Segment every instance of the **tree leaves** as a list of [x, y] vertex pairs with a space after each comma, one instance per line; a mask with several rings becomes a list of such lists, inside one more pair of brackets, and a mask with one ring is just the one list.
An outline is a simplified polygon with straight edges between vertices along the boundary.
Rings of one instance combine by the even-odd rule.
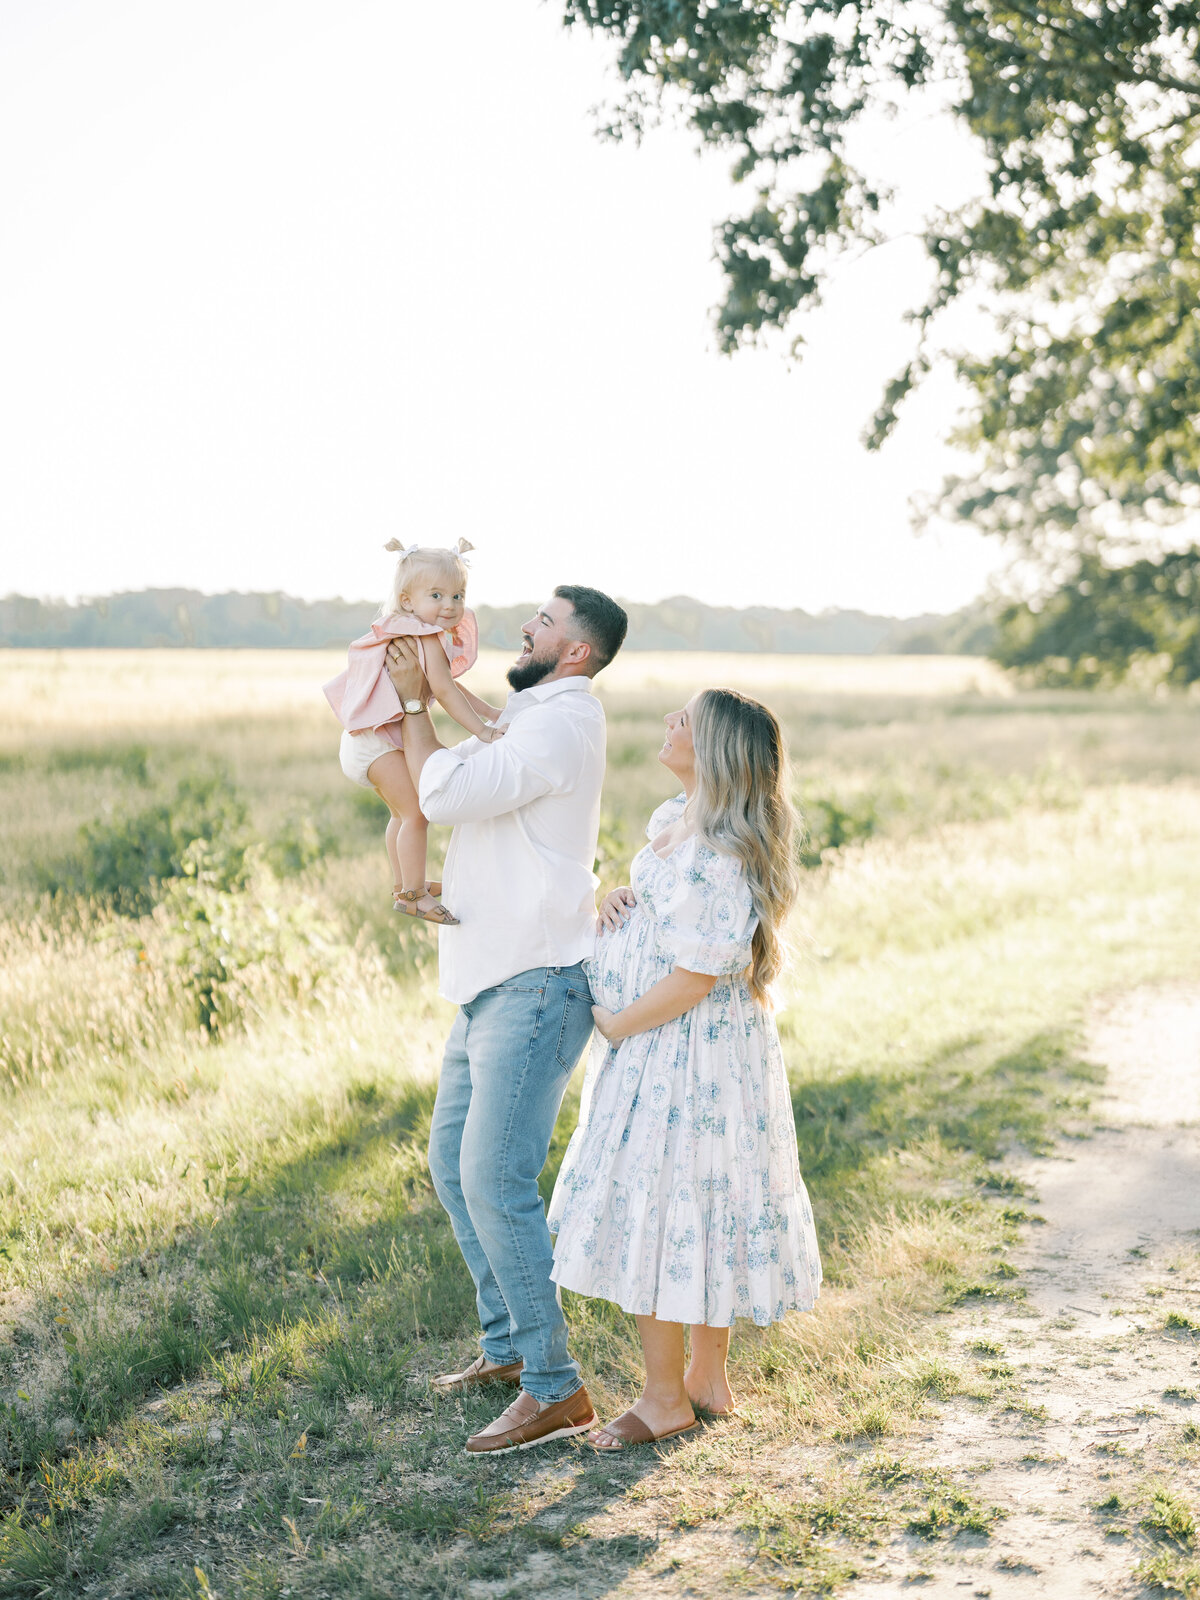
[[751, 204], [716, 230], [727, 293], [715, 316], [720, 343], [728, 352], [786, 327], [814, 304], [839, 252], [880, 238], [885, 187], [849, 158], [847, 136], [866, 109], [898, 102], [934, 83], [950, 87], [952, 110], [981, 143], [990, 182], [983, 200], [930, 220], [923, 241], [936, 270], [931, 295], [911, 313], [920, 339], [914, 358], [888, 388], [867, 438], [877, 448], [888, 435], [904, 397], [933, 363], [928, 341], [939, 313], [968, 289], [982, 297], [997, 317], [998, 353], [955, 357], [971, 400], [958, 440], [979, 452], [984, 466], [975, 478], [945, 485], [940, 508], [1037, 553], [1102, 548], [1129, 522], [1167, 524], [1200, 506], [1200, 446], [1194, 421], [1200, 399], [1200, 262], [1196, 257], [1200, 205], [1195, 148], [1200, 129], [1200, 9], [1182, 0], [1107, 0], [1102, 8], [1065, 0], [939, 0], [934, 11], [911, 0], [803, 0], [796, 4], [710, 0], [565, 0], [565, 19], [614, 36], [628, 95], [612, 117], [612, 129], [640, 135], [655, 117], [675, 109], [706, 143], [732, 152], [735, 177], [754, 186]]
[[1152, 663], [1159, 680], [1181, 686], [1200, 680], [1200, 545], [1158, 561], [1144, 560], [1112, 568], [1090, 554], [1082, 558], [1078, 575], [1037, 607], [1026, 604], [1009, 606], [999, 617], [997, 641], [991, 653], [1002, 665], [1026, 669], [1043, 683], [1088, 687], [1125, 678], [1140, 659], [1156, 658]]

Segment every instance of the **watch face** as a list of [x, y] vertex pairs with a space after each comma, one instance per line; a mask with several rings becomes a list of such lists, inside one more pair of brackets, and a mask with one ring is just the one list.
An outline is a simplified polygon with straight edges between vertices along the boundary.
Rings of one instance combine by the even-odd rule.
[[404, 709], [406, 713], [416, 714], [421, 712], [425, 709], [423, 701], [418, 698], [404, 701]]

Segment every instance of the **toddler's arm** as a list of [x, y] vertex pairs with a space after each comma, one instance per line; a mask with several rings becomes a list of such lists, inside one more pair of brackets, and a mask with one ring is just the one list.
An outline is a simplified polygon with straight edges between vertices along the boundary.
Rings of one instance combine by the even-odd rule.
[[453, 679], [448, 662], [439, 642], [431, 640], [426, 652], [426, 674], [432, 693], [444, 710], [466, 730], [485, 742], [490, 742], [503, 736], [505, 730], [494, 726], [482, 717], [476, 709], [477, 705], [487, 710], [492, 709], [465, 692]]
[[[481, 717], [489, 721], [493, 721], [500, 715], [502, 708], [488, 703], [458, 683], [458, 687], [468, 702]], [[452, 683], [458, 681], [452, 679]]]

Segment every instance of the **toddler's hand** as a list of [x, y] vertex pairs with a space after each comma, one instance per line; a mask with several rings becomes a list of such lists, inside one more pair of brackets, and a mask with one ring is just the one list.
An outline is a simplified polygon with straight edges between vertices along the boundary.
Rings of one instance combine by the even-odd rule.
[[494, 743], [505, 735], [508, 729], [495, 725], [485, 724], [477, 736], [484, 743]]

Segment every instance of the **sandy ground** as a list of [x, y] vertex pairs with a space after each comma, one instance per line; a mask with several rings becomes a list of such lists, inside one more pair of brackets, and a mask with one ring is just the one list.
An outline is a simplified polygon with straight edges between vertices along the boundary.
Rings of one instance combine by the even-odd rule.
[[[1010, 1257], [1026, 1299], [957, 1311], [948, 1335], [968, 1363], [978, 1341], [1001, 1346], [1014, 1375], [1014, 1410], [963, 1399], [940, 1406], [934, 1428], [904, 1451], [924, 1464], [948, 1468], [982, 1500], [1006, 1513], [989, 1536], [965, 1535], [935, 1545], [905, 1536], [860, 1567], [861, 1577], [841, 1592], [849, 1600], [883, 1600], [918, 1593], [925, 1597], [1122, 1597], [1151, 1593], [1132, 1575], [1138, 1561], [1175, 1546], [1158, 1542], [1140, 1526], [1154, 1484], [1165, 1484], [1196, 1508], [1200, 1481], [1196, 1452], [1178, 1448], [1186, 1423], [1200, 1419], [1200, 1338], [1166, 1324], [1171, 1311], [1200, 1321], [1200, 989], [1135, 991], [1097, 1011], [1090, 1028], [1088, 1055], [1108, 1068], [1107, 1088], [1096, 1106], [1103, 1124], [1093, 1137], [1065, 1143], [1053, 1156], [1017, 1165], [1044, 1224], [1026, 1227], [1024, 1245]], [[1115, 1493], [1129, 1510], [1097, 1509]]]

